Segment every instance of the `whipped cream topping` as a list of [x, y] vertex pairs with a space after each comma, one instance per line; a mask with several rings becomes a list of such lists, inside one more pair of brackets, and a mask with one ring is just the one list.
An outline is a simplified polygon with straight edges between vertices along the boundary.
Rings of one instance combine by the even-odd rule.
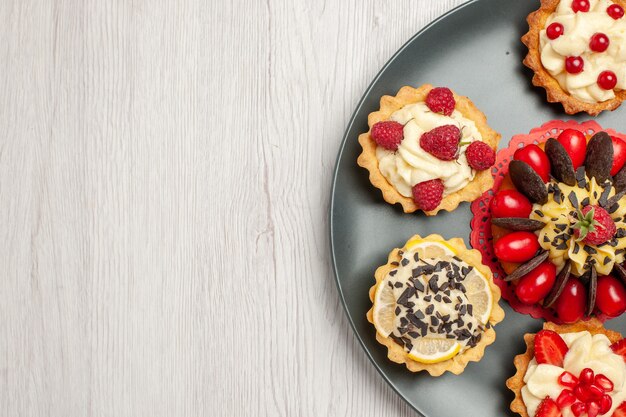
[[[412, 198], [412, 187], [418, 183], [434, 179], [441, 179], [444, 184], [444, 197], [465, 187], [475, 177], [475, 172], [468, 164], [465, 153], [468, 144], [475, 140], [482, 141], [482, 137], [474, 122], [464, 117], [458, 110], [454, 110], [451, 116], [447, 116], [433, 112], [422, 102], [405, 106], [391, 115], [390, 119], [404, 125], [404, 138], [396, 152], [385, 149], [379, 146], [376, 152], [379, 163], [379, 170], [401, 195]], [[462, 131], [462, 141], [467, 143], [460, 148], [458, 160], [443, 161], [430, 154], [421, 148], [419, 141], [422, 134], [442, 125], [455, 125]]]
[[465, 262], [444, 246], [440, 244], [443, 254], [441, 257], [421, 259], [415, 247], [402, 253], [402, 258], [397, 267], [389, 272], [388, 283], [393, 289], [397, 305], [394, 325], [395, 329], [390, 336], [408, 352], [412, 350], [413, 343], [420, 338], [443, 339], [454, 339], [461, 345], [460, 352], [476, 345], [480, 340], [487, 324], [480, 321], [474, 314], [473, 307], [465, 293], [473, 290], [464, 286], [465, 277], [472, 273], [481, 274], [476, 269]]
[[[604, 90], [598, 84], [598, 76], [604, 71], [608, 70], [616, 73], [617, 81], [616, 90], [626, 89], [626, 18], [615, 20], [607, 14], [607, 8], [614, 3], [609, 0], [590, 0], [590, 12], [580, 12], [575, 13], [571, 7], [573, 0], [562, 0], [556, 10], [548, 19], [544, 28], [540, 33], [541, 62], [544, 67], [558, 82], [563, 89], [575, 98], [588, 103], [597, 103], [615, 98], [615, 90]], [[589, 45], [591, 37], [597, 33], [602, 33], [608, 36], [610, 43], [609, 48], [603, 52], [595, 52], [591, 50]], [[581, 73], [573, 74], [568, 73], [565, 68], [565, 57], [580, 56], [584, 62], [584, 69]], [[549, 39], [546, 33], [546, 27], [555, 22], [562, 24], [564, 28], [564, 34], [553, 40]]]
[[[547, 395], [556, 400], [564, 388], [558, 383], [558, 379], [562, 372], [569, 371], [577, 377], [584, 368], [591, 368], [595, 374], [603, 374], [613, 382], [614, 390], [608, 394], [612, 397], [612, 408], [604, 416], [611, 416], [616, 408], [626, 399], [626, 364], [621, 356], [614, 353], [610, 348], [611, 343], [607, 337], [602, 334], [592, 335], [586, 331], [573, 333], [561, 334], [561, 336], [569, 348], [568, 352], [565, 357], [563, 367], [546, 364], [538, 364], [534, 358], [530, 361], [524, 379], [525, 385], [521, 391], [523, 400], [529, 416], [535, 416], [538, 406]], [[570, 407], [566, 407], [561, 410], [563, 417], [575, 417]]]

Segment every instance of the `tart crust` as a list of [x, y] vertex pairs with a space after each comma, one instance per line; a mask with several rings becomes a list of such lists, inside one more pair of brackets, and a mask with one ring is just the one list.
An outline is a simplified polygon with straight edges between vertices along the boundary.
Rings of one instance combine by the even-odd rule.
[[[564, 109], [567, 114], [575, 114], [581, 112], [585, 112], [592, 116], [596, 116], [603, 111], [608, 110], [614, 110], [619, 107], [626, 98], [626, 90], [615, 91], [615, 96], [613, 99], [598, 103], [589, 103], [579, 100], [572, 96], [561, 87], [558, 82], [543, 66], [541, 62], [540, 37], [540, 33], [549, 17], [554, 13], [561, 0], [541, 0], [541, 5], [539, 9], [528, 15], [527, 20], [529, 26], [529, 30], [521, 39], [524, 44], [528, 47], [528, 53], [523, 62], [523, 64], [534, 71], [532, 82], [534, 86], [545, 88], [548, 102], [559, 102], [563, 105]], [[611, 0], [625, 8], [626, 8], [626, 0]]]
[[[407, 352], [390, 337], [384, 337], [376, 331], [376, 340], [388, 348], [388, 358], [392, 361], [399, 364], [405, 364], [408, 369], [413, 372], [426, 371], [432, 376], [439, 376], [447, 371], [457, 375], [463, 372], [469, 362], [478, 362], [483, 357], [485, 348], [496, 340], [496, 334], [493, 326], [504, 319], [504, 310], [498, 305], [501, 295], [499, 287], [493, 283], [493, 277], [490, 269], [482, 264], [482, 257], [479, 251], [467, 248], [461, 238], [455, 238], [446, 241], [441, 235], [432, 234], [424, 238], [418, 235], [412, 236], [407, 242], [417, 239], [432, 242], [445, 242], [457, 252], [456, 256], [477, 269], [487, 278], [492, 295], [492, 308], [489, 320], [490, 327], [485, 330], [481, 339], [474, 348], [470, 348], [443, 362], [428, 364], [415, 361], [409, 358]], [[369, 289], [369, 297], [373, 304], [376, 288], [394, 267], [391, 263], [401, 261], [399, 251], [405, 248], [394, 248], [389, 254], [387, 263], [376, 270], [375, 275], [376, 283]], [[369, 322], [373, 324], [373, 305], [366, 315]]]
[[[409, 86], [402, 87], [395, 96], [381, 96], [379, 110], [368, 115], [369, 131], [360, 135], [358, 140], [362, 147], [362, 151], [357, 160], [359, 166], [366, 168], [369, 172], [370, 182], [377, 188], [381, 190], [385, 201], [391, 204], [401, 204], [405, 213], [411, 213], [420, 209], [412, 198], [401, 195], [387, 180], [379, 170], [376, 154], [377, 145], [370, 135], [371, 127], [378, 122], [388, 120], [392, 113], [400, 109], [406, 105], [425, 101], [427, 95], [434, 87], [427, 83], [416, 89]], [[464, 188], [444, 197], [436, 209], [424, 212], [428, 216], [436, 215], [439, 210], [453, 211], [463, 201], [472, 201], [479, 197], [494, 184], [490, 169], [478, 171], [473, 179]], [[486, 116], [466, 97], [453, 93], [456, 101], [456, 109], [465, 117], [475, 122], [476, 126], [482, 137], [483, 141], [496, 151], [501, 135], [488, 126]]]
[[[525, 334], [524, 338], [527, 348], [526, 352], [515, 357], [514, 362], [516, 370], [516, 374], [507, 380], [506, 384], [509, 389], [515, 393], [515, 399], [511, 402], [510, 409], [524, 417], [529, 417], [524, 403], [522, 398], [521, 389], [525, 386], [524, 379], [529, 363], [534, 356], [534, 342], [535, 334]], [[622, 335], [620, 333], [604, 328], [601, 322], [596, 319], [591, 319], [587, 321], [581, 321], [573, 324], [559, 325], [549, 322], [545, 322], [543, 328], [554, 331], [560, 334], [587, 331], [593, 335], [598, 334], [605, 334], [612, 344], [622, 339]]]

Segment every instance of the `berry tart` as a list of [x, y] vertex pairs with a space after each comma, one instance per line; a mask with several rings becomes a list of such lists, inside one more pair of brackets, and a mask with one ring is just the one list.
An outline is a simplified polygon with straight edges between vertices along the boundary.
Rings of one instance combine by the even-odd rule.
[[462, 201], [473, 201], [493, 184], [490, 168], [495, 160], [495, 152], [500, 136], [487, 125], [485, 117], [468, 98], [456, 95], [449, 88], [434, 88], [430, 85], [424, 85], [417, 89], [406, 86], [400, 89], [396, 96], [383, 96], [380, 101], [380, 109], [368, 115], [369, 132], [359, 135], [362, 150], [357, 163], [368, 170], [371, 183], [382, 191], [383, 197], [390, 204], [400, 203], [406, 213], [422, 210], [428, 215], [434, 215], [440, 210], [452, 211]]
[[548, 101], [561, 103], [568, 114], [586, 112], [591, 115], [596, 115], [605, 110], [613, 110], [620, 106], [626, 95], [626, 18], [624, 14], [625, 0], [541, 0], [541, 7], [528, 16], [529, 31], [521, 38], [529, 51], [523, 63], [534, 71], [533, 84], [546, 89]]
[[437, 234], [423, 238], [415, 234], [401, 249], [395, 248], [389, 255], [387, 263], [375, 271], [376, 284], [370, 289], [369, 295], [373, 305], [366, 317], [376, 327], [376, 340], [388, 348], [388, 356], [391, 361], [405, 365], [411, 372], [426, 371], [436, 377], [447, 371], [456, 374], [462, 373], [468, 362], [481, 360], [485, 347], [496, 341], [493, 326], [504, 318], [504, 312], [499, 305], [500, 290], [492, 281], [491, 271], [481, 263], [481, 254], [475, 250], [468, 250], [462, 240], [457, 238], [447, 241]]
[[626, 270], [623, 265], [626, 258], [626, 147], [624, 135], [603, 131], [594, 121], [581, 125], [554, 122], [532, 132], [527, 137], [516, 137], [507, 152], [515, 150], [511, 160], [499, 163], [495, 190], [482, 201], [484, 218], [489, 222], [489, 230], [482, 229], [482, 238], [473, 231], [472, 244], [481, 248], [484, 259], [493, 259], [491, 266], [505, 297], [517, 311], [561, 323], [572, 323], [595, 315], [602, 319], [619, 316], [626, 310]]
[[524, 339], [527, 346], [526, 352], [515, 357], [516, 374], [507, 381], [507, 387], [515, 393], [515, 398], [511, 404], [511, 410], [525, 417], [567, 417], [576, 416], [595, 417], [599, 416], [616, 417], [626, 416], [626, 341], [619, 333], [603, 328], [600, 321], [594, 319], [569, 325], [544, 324], [544, 329], [535, 334], [525, 334]]

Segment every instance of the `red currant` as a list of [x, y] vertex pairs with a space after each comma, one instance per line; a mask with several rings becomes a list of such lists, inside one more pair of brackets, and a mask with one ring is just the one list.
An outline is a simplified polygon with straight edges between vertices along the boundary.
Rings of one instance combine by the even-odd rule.
[[589, 0], [574, 0], [572, 3], [572, 8], [574, 12], [588, 12], [590, 9], [590, 5]]
[[616, 20], [621, 19], [624, 15], [624, 10], [621, 5], [615, 4], [613, 4], [607, 8], [607, 12], [610, 17]]
[[617, 78], [615, 73], [611, 71], [603, 71], [598, 77], [597, 82], [600, 87], [605, 90], [611, 90], [616, 87], [617, 82]]
[[597, 376], [596, 374], [594, 381], [594, 385], [598, 386], [599, 387], [605, 392], [609, 392], [613, 391], [614, 387], [614, 385], [610, 379], [604, 375], [602, 374], [598, 374]]
[[600, 407], [600, 414], [604, 414], [608, 412], [611, 409], [612, 405], [612, 399], [608, 394], [604, 394], [599, 403]]
[[567, 72], [571, 74], [577, 74], [583, 71], [584, 67], [584, 60], [579, 56], [571, 56], [566, 58], [565, 63], [565, 67]]
[[592, 51], [597, 52], [603, 52], [607, 50], [609, 46], [610, 42], [608, 36], [602, 33], [595, 33], [591, 38], [589, 46]]
[[566, 389], [564, 390], [563, 390], [559, 396], [556, 401], [557, 406], [561, 409], [570, 406], [576, 402], [576, 398], [572, 392], [571, 390]]
[[547, 26], [546, 33], [549, 39], [553, 40], [559, 38], [564, 32], [564, 27], [561, 23], [555, 22]]
[[564, 371], [559, 377], [558, 380], [559, 384], [566, 387], [573, 388], [577, 386], [579, 382], [578, 378], [574, 375], [568, 371]]

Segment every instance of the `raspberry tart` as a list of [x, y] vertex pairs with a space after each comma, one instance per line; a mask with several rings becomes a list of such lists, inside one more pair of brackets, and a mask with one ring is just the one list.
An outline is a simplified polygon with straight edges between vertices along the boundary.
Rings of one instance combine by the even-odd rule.
[[467, 97], [458, 96], [447, 88], [435, 88], [429, 84], [416, 88], [406, 86], [400, 89], [396, 96], [383, 96], [380, 101], [380, 109], [368, 115], [369, 132], [359, 135], [362, 150], [357, 163], [368, 170], [371, 183], [382, 191], [383, 197], [390, 204], [400, 203], [407, 214], [421, 209], [428, 215], [434, 215], [441, 210], [453, 211], [460, 202], [474, 200], [493, 184], [490, 168], [495, 160], [495, 152], [500, 136], [487, 125], [486, 118]]
[[494, 190], [483, 197], [473, 208], [475, 216], [485, 219], [485, 228], [473, 220], [472, 244], [481, 250], [484, 259], [492, 259], [491, 266], [505, 297], [516, 311], [562, 323], [571, 323], [594, 316], [604, 319], [619, 316], [626, 310], [626, 270], [623, 264], [626, 258], [626, 144], [624, 135], [605, 131], [592, 121], [584, 124], [553, 122], [527, 135], [513, 138], [512, 146], [503, 153], [515, 152], [499, 162]]
[[511, 404], [511, 410], [525, 417], [563, 416], [588, 417], [606, 416], [621, 417], [626, 415], [626, 340], [618, 333], [604, 328], [599, 320], [592, 320], [569, 325], [544, 324], [544, 328], [536, 334], [526, 334], [524, 338], [527, 348], [526, 352], [515, 357], [516, 374], [507, 381], [507, 387], [515, 393], [515, 398]]
[[504, 312], [499, 305], [500, 290], [492, 281], [491, 271], [481, 263], [481, 254], [475, 250], [468, 250], [461, 239], [456, 238], [447, 241], [438, 235], [431, 235], [423, 238], [415, 234], [401, 249], [395, 248], [389, 255], [387, 264], [378, 268], [375, 273], [376, 282], [369, 293], [373, 305], [367, 314], [367, 319], [376, 326], [376, 340], [387, 347], [389, 360], [405, 365], [411, 372], [425, 371], [437, 377], [447, 371], [459, 375], [470, 361], [479, 361], [483, 356], [485, 347], [496, 341], [493, 326], [504, 318]]
[[528, 53], [524, 61], [525, 65], [534, 71], [533, 84], [546, 89], [548, 102], [561, 102], [567, 114], [586, 112], [591, 115], [596, 115], [605, 110], [613, 110], [620, 106], [626, 95], [626, 17], [624, 17], [625, 0], [541, 0], [541, 7], [528, 16], [529, 31], [521, 39], [528, 48]]

